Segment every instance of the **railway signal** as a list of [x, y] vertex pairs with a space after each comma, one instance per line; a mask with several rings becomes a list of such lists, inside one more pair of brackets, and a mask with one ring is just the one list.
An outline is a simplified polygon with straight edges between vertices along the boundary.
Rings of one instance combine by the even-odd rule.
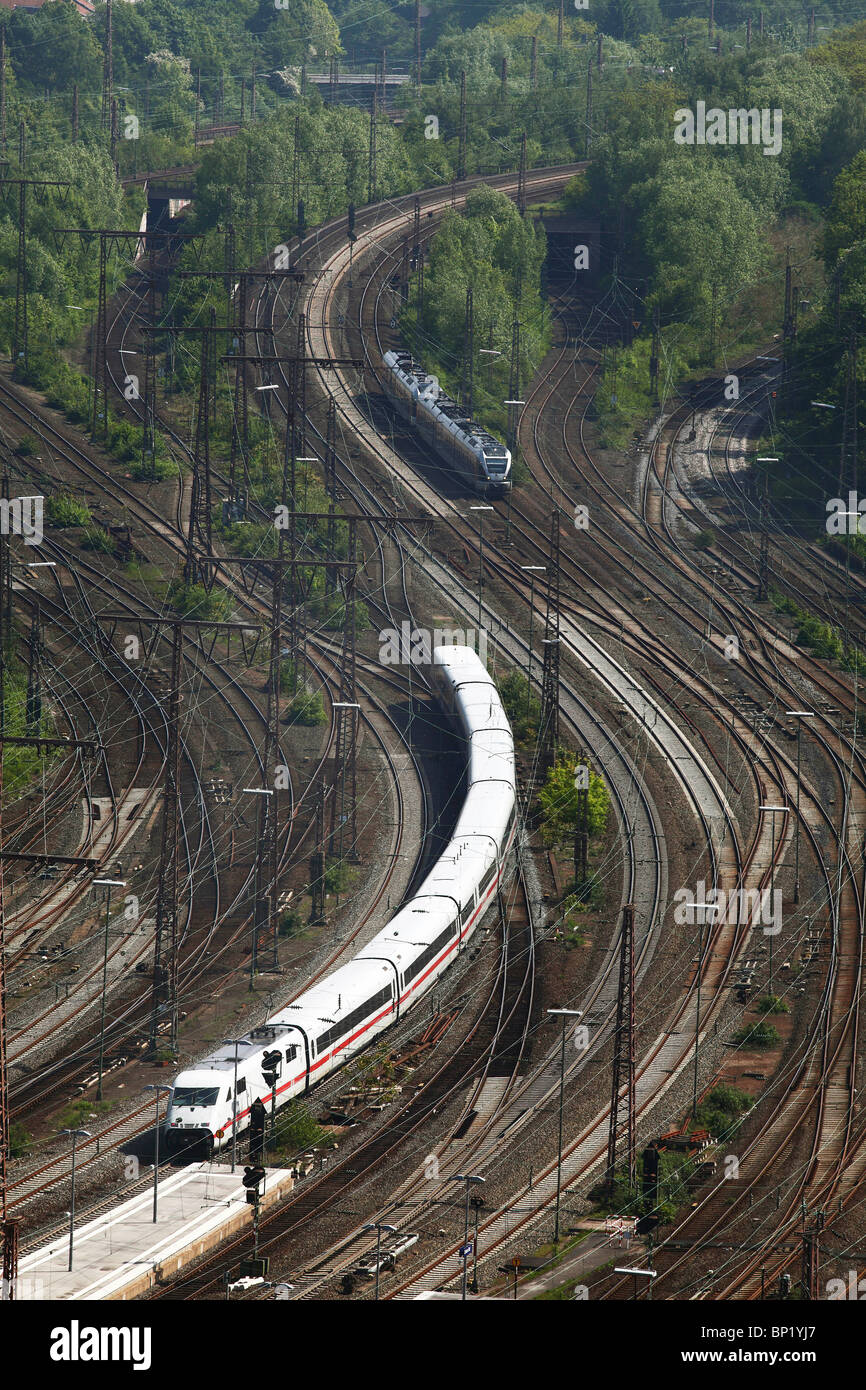
[[242, 1184], [247, 1191], [246, 1198], [247, 1203], [252, 1205], [257, 1203], [259, 1196], [259, 1188], [266, 1175], [266, 1169], [260, 1165], [247, 1165], [244, 1169]]
[[[264, 1139], [266, 1120], [266, 1112], [264, 1104], [260, 1098], [256, 1098], [250, 1108], [250, 1132], [249, 1153], [250, 1159], [262, 1159], [264, 1152]], [[251, 1170], [247, 1167], [243, 1181], [245, 1186], [250, 1186], [246, 1176]], [[247, 1200], [250, 1201], [249, 1194]]]
[[275, 1129], [275, 1118], [277, 1083], [281, 1075], [283, 1058], [279, 1050], [275, 1049], [264, 1054], [262, 1065], [263, 1078], [272, 1089], [271, 1104], [271, 1135], [273, 1139]]

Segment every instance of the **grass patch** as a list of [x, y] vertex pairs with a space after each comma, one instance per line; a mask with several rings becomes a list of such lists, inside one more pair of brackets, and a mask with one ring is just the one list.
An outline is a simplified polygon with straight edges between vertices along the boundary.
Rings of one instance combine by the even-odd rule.
[[327, 722], [328, 716], [325, 709], [322, 695], [318, 691], [299, 690], [293, 697], [289, 703], [284, 718], [285, 724], [295, 724], [307, 727], [315, 727]]
[[292, 1099], [287, 1106], [277, 1112], [274, 1143], [267, 1146], [268, 1161], [278, 1166], [305, 1150], [321, 1144], [327, 1140], [329, 1136], [317, 1123], [308, 1106], [302, 1101]]
[[93, 1116], [101, 1117], [106, 1115], [116, 1108], [117, 1102], [113, 1100], [104, 1100], [100, 1101], [81, 1099], [70, 1104], [61, 1114], [57, 1122], [59, 1128], [80, 1128], [85, 1127], [85, 1122]]
[[734, 1037], [734, 1041], [737, 1046], [762, 1049], [769, 1048], [776, 1045], [780, 1040], [780, 1036], [775, 1027], [762, 1021], [751, 1024], [747, 1024], [740, 1028]]
[[89, 528], [91, 521], [91, 513], [89, 507], [85, 504], [80, 502], [67, 492], [48, 498], [46, 511], [49, 524], [61, 529], [80, 526]]
[[782, 999], [776, 995], [766, 994], [756, 1000], [754, 1006], [757, 1012], [764, 1014], [775, 1015], [782, 1015], [790, 1013], [790, 1006]]
[[82, 546], [89, 550], [104, 554], [112, 554], [115, 546], [114, 540], [110, 533], [99, 526], [87, 526], [81, 539]]
[[13, 1121], [10, 1126], [9, 1143], [9, 1156], [13, 1159], [20, 1158], [29, 1154], [32, 1141], [32, 1136], [20, 1121]]
[[232, 602], [230, 595], [213, 589], [209, 594], [202, 585], [186, 583], [182, 580], [172, 580], [167, 589], [166, 596], [168, 601], [181, 616], [204, 620], [225, 621], [230, 613]]
[[741, 1121], [745, 1114], [753, 1105], [752, 1098], [735, 1086], [728, 1084], [719, 1084], [707, 1095], [698, 1108], [695, 1120], [695, 1128], [706, 1129], [713, 1138], [729, 1137], [733, 1130]]

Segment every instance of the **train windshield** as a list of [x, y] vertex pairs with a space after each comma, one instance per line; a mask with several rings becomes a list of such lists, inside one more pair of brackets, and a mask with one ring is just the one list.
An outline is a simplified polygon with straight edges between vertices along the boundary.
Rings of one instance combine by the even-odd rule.
[[176, 1107], [191, 1107], [196, 1106], [211, 1107], [216, 1104], [218, 1097], [218, 1088], [196, 1087], [179, 1087], [174, 1090], [172, 1104]]

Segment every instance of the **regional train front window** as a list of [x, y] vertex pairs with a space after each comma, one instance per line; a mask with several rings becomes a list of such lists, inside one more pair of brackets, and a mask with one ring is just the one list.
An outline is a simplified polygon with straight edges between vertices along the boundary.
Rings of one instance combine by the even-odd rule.
[[211, 1107], [216, 1104], [218, 1097], [218, 1088], [177, 1087], [174, 1091], [172, 1099], [172, 1104], [177, 1107], [191, 1107], [196, 1106]]

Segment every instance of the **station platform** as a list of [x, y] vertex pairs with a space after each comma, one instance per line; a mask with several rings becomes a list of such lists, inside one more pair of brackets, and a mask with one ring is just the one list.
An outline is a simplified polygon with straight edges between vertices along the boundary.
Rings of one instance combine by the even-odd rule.
[[[159, 1179], [158, 1220], [153, 1222], [153, 1190], [144, 1192], [74, 1229], [73, 1269], [69, 1271], [69, 1234], [54, 1237], [45, 1248], [21, 1258], [15, 1300], [130, 1300], [147, 1292], [154, 1284], [171, 1276], [231, 1235], [253, 1224], [253, 1207], [246, 1202], [246, 1191], [241, 1184], [242, 1162], [233, 1176], [227, 1166], [196, 1162]], [[259, 1206], [262, 1214], [293, 1189], [293, 1179], [288, 1169], [267, 1169]]]

